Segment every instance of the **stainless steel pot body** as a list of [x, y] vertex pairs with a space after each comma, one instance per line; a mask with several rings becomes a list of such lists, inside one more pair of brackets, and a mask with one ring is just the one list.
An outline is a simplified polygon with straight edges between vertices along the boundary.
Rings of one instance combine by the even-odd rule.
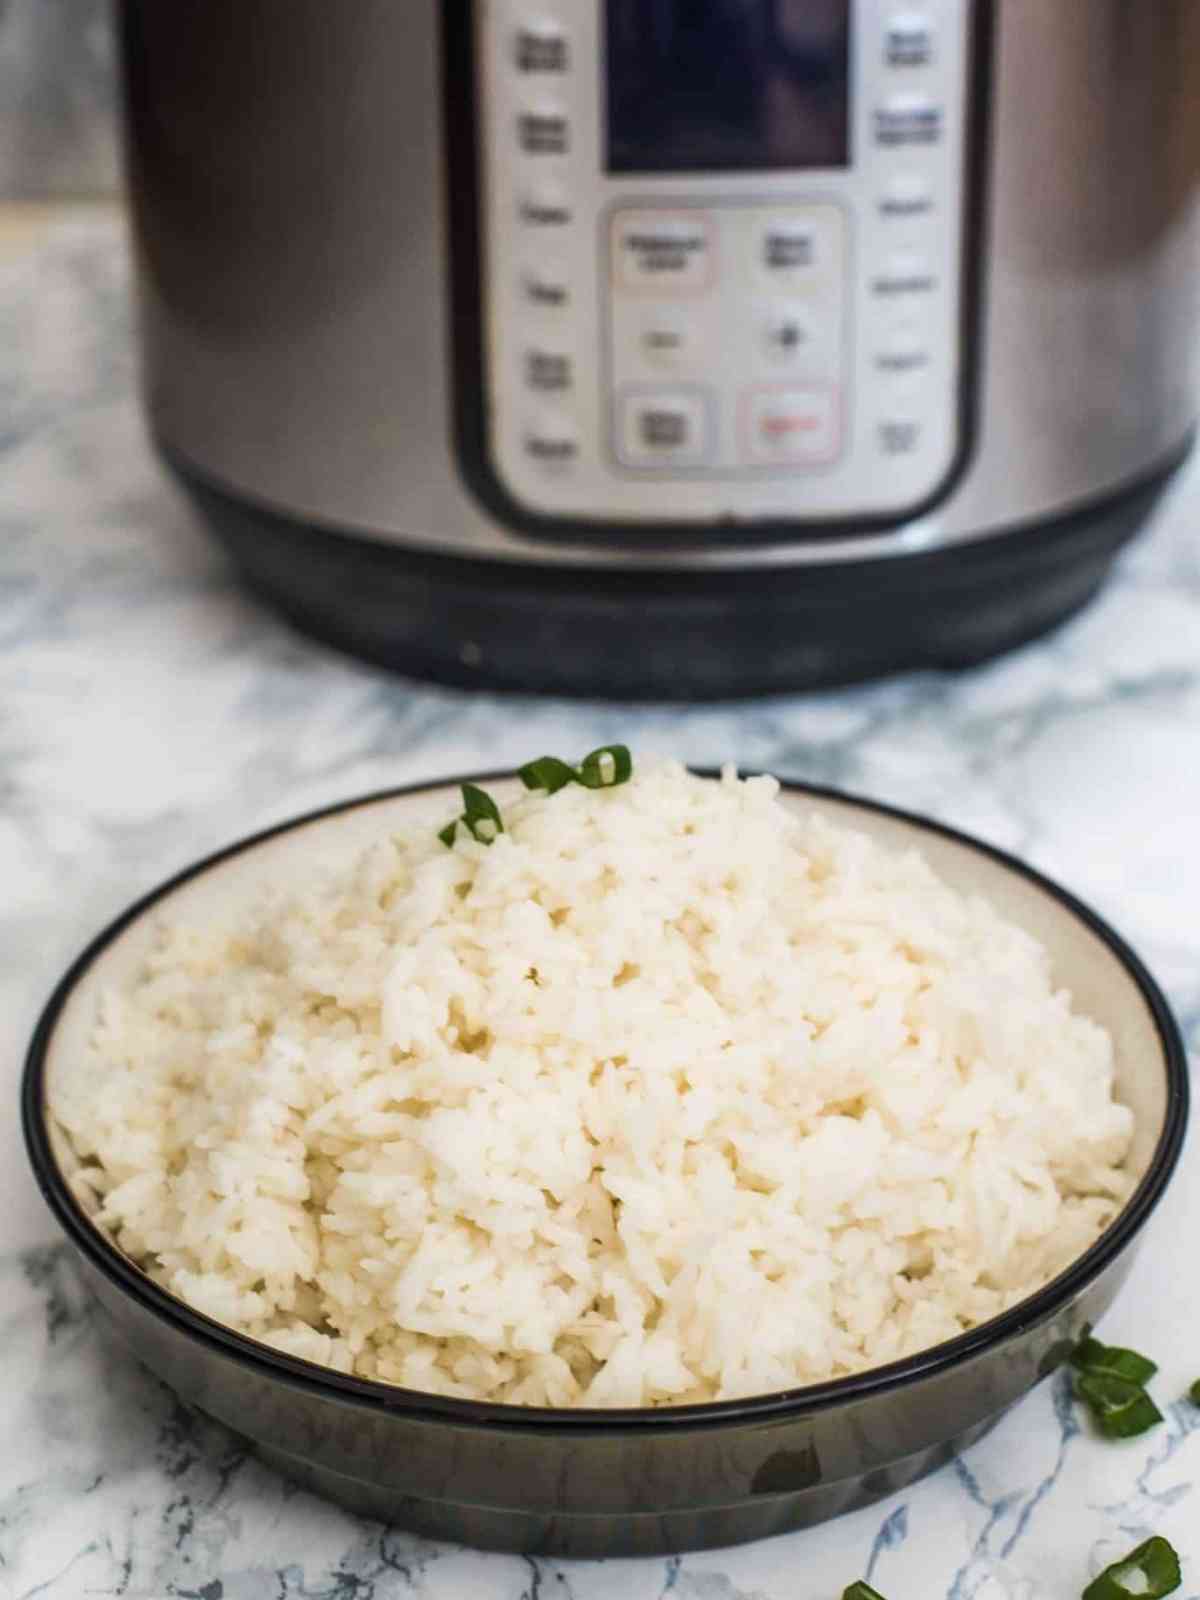
[[259, 0], [165, 9], [148, 0], [125, 0], [131, 121], [130, 164], [142, 282], [146, 377], [153, 426], [171, 449], [216, 484], [293, 516], [409, 546], [517, 561], [676, 565], [825, 562], [956, 544], [1070, 509], [1129, 483], [1171, 456], [1192, 426], [1198, 288], [1193, 225], [1200, 160], [1200, 103], [1188, 73], [1200, 50], [1200, 13], [1191, 0], [1156, 0], [1152, 19], [1130, 0], [999, 0], [989, 50], [989, 107], [983, 175], [982, 300], [977, 347], [978, 419], [973, 453], [955, 489], [915, 527], [894, 527], [851, 541], [796, 537], [657, 547], [650, 526], [635, 551], [586, 536], [549, 545], [498, 523], [465, 484], [454, 449], [451, 385], [452, 279], [442, 87], [442, 8], [432, 0], [361, 0], [333, 15], [323, 0]]

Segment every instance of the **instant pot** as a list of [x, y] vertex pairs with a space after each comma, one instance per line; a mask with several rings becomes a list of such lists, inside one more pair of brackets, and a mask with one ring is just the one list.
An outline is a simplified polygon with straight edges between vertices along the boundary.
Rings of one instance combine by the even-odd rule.
[[976, 662], [1046, 629], [1091, 597], [1187, 449], [1197, 406], [1194, 214], [1200, 161], [1200, 6], [1189, 0], [650, 0], [122, 0], [128, 159], [140, 280], [146, 400], [156, 441], [251, 585], [304, 629], [374, 661], [459, 683], [619, 695], [711, 696], [803, 687], [909, 667]]

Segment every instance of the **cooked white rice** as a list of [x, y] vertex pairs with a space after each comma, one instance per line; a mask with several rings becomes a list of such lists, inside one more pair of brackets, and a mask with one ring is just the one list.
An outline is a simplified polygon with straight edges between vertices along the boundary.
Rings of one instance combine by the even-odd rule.
[[427, 823], [387, 838], [325, 880], [258, 897], [223, 926], [168, 925], [136, 984], [105, 997], [90, 1049], [60, 1069], [52, 1107], [82, 1163], [74, 1180], [127, 1253], [182, 1300], [246, 1335], [313, 1362], [420, 1390], [531, 1405], [643, 1406], [745, 1396], [856, 1372], [948, 1339], [1028, 1296], [1089, 1245], [1126, 1199], [1131, 1113], [1113, 1100], [1111, 1039], [1051, 986], [1045, 950], [983, 903], [948, 889], [923, 861], [781, 805], [772, 778], [701, 780], [665, 763], [614, 789], [529, 796], [506, 808], [507, 832], [488, 848], [464, 835], [447, 851]]

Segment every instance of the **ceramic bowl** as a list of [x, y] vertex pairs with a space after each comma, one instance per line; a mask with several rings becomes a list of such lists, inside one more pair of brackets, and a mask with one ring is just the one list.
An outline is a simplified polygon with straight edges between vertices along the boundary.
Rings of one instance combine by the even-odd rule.
[[[1179, 1032], [1161, 993], [1137, 957], [1110, 928], [1071, 895], [1010, 856], [925, 819], [827, 790], [787, 785], [785, 800], [863, 830], [888, 847], [917, 847], [950, 885], [979, 893], [1048, 946], [1055, 980], [1115, 1038], [1117, 1094], [1135, 1113], [1137, 1129], [1129, 1162], [1137, 1186], [1125, 1208], [1092, 1247], [1047, 1287], [1000, 1317], [909, 1359], [838, 1381], [741, 1400], [653, 1410], [552, 1410], [444, 1398], [344, 1376], [256, 1343], [199, 1314], [152, 1282], [85, 1213], [67, 1185], [71, 1152], [46, 1113], [46, 1091], [62, 1058], [82, 1047], [101, 991], [137, 968], [161, 914], [197, 913], [252, 890], [254, 881], [311, 861], [312, 851], [353, 851], [371, 836], [421, 815], [439, 820], [457, 810], [456, 781], [354, 800], [248, 839], [192, 867], [136, 904], [93, 942], [63, 979], [39, 1020], [22, 1087], [24, 1126], [33, 1171], [107, 1320], [138, 1357], [189, 1402], [255, 1442], [263, 1457], [314, 1490], [395, 1525], [477, 1546], [573, 1556], [661, 1553], [736, 1543], [816, 1523], [903, 1488], [976, 1439], [1012, 1404], [1059, 1366], [1082, 1331], [1100, 1321], [1129, 1271], [1133, 1254], [1179, 1157], [1187, 1113], [1187, 1066]], [[506, 780], [481, 777], [501, 799]]]

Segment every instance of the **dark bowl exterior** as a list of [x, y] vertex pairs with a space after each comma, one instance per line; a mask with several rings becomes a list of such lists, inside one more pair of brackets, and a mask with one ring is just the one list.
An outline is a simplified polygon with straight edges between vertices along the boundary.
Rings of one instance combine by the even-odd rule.
[[365, 1404], [319, 1383], [296, 1385], [284, 1374], [270, 1375], [177, 1322], [168, 1322], [102, 1272], [88, 1254], [78, 1254], [82, 1275], [109, 1322], [135, 1355], [188, 1402], [255, 1442], [261, 1455], [291, 1478], [363, 1515], [428, 1536], [483, 1548], [574, 1557], [653, 1555], [731, 1545], [814, 1525], [906, 1487], [982, 1436], [1002, 1412], [1062, 1363], [1073, 1342], [1107, 1310], [1126, 1276], [1134, 1251], [1130, 1246], [1069, 1302], [949, 1369], [859, 1395], [812, 1402], [801, 1394], [790, 1411], [693, 1424], [662, 1414], [641, 1427], [619, 1422], [561, 1428], [462, 1422], [397, 1401]]
[[1154, 1017], [1167, 1082], [1166, 1114], [1153, 1159], [1133, 1199], [1097, 1243], [1054, 1282], [1008, 1313], [945, 1344], [888, 1367], [786, 1393], [655, 1411], [556, 1411], [447, 1399], [344, 1376], [271, 1350], [222, 1327], [166, 1293], [108, 1241], [74, 1200], [54, 1157], [44, 1111], [44, 1071], [54, 1025], [77, 982], [119, 933], [174, 887], [271, 835], [245, 841], [156, 890], [98, 938], [68, 973], [43, 1014], [30, 1049], [23, 1086], [24, 1133], [37, 1182], [76, 1251], [84, 1281], [129, 1349], [185, 1400], [255, 1442], [263, 1456], [293, 1478], [363, 1514], [428, 1535], [486, 1548], [577, 1557], [660, 1554], [733, 1544], [812, 1525], [903, 1488], [982, 1435], [1010, 1405], [1063, 1363], [1073, 1343], [1106, 1312], [1129, 1271], [1141, 1230], [1163, 1193], [1183, 1144], [1188, 1104], [1187, 1055], [1168, 1005], [1134, 953], [1085, 906], [1010, 857], [934, 823], [832, 791], [789, 785], [815, 796], [853, 802], [964, 842], [1034, 881], [1098, 933], [1124, 965]]

